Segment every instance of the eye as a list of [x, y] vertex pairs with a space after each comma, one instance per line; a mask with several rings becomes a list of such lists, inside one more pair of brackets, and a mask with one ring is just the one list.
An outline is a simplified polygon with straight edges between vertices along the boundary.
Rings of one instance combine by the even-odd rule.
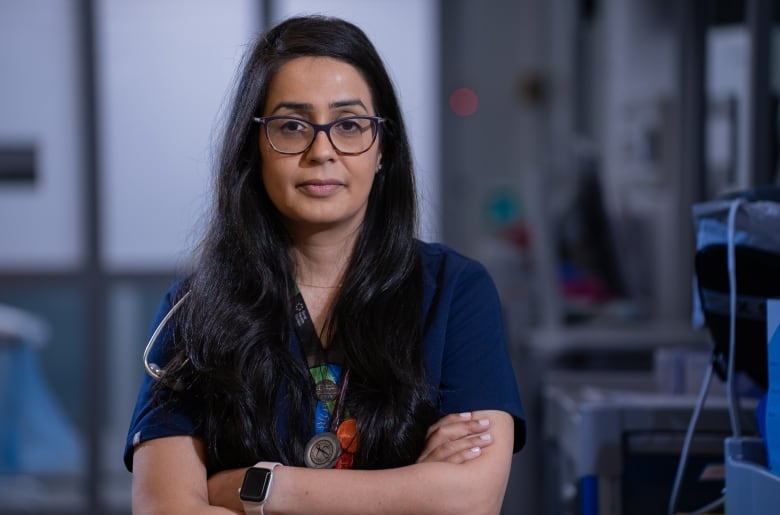
[[278, 131], [285, 133], [292, 134], [296, 133], [305, 132], [309, 129], [306, 123], [300, 120], [290, 118], [292, 119], [276, 119], [276, 126]]
[[361, 132], [369, 122], [366, 120], [358, 118], [348, 118], [337, 122], [333, 127], [341, 134], [356, 134]]

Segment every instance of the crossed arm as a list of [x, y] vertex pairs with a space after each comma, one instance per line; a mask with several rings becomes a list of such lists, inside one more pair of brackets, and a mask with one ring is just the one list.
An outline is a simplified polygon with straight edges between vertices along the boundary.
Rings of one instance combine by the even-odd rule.
[[[277, 467], [269, 501], [264, 508], [267, 515], [319, 513], [323, 514], [434, 514], [441, 513], [496, 514], [500, 511], [510, 468], [513, 444], [513, 419], [505, 412], [489, 410], [445, 416], [429, 429], [425, 448], [416, 464], [400, 468], [370, 471], [356, 470], [320, 470], [295, 467]], [[133, 513], [137, 515], [172, 514], [243, 514], [238, 493], [246, 468], [228, 470], [207, 478], [201, 441], [185, 436], [177, 436], [151, 440], [140, 444], [134, 452]]]

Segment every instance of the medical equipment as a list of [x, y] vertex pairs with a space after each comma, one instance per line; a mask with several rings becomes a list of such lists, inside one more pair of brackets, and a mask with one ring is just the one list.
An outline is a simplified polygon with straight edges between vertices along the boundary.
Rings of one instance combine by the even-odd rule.
[[177, 380], [173, 385], [166, 383], [164, 376], [166, 371], [158, 365], [149, 361], [149, 356], [154, 345], [160, 334], [167, 324], [170, 319], [181, 306], [191, 292], [188, 291], [178, 300], [166, 314], [155, 329], [147, 344], [143, 354], [143, 363], [147, 374], [156, 381], [162, 382], [176, 391], [180, 391], [184, 389], [184, 384]]
[[[697, 231], [697, 248], [694, 263], [698, 297], [696, 305], [714, 341], [713, 358], [704, 381], [698, 402], [690, 421], [671, 495], [667, 514], [676, 513], [676, 498], [679, 490], [688, 450], [701, 406], [704, 402], [712, 372], [716, 372], [726, 383], [732, 439], [742, 438], [740, 401], [735, 384], [735, 371], [743, 372], [761, 388], [768, 389], [766, 300], [780, 296], [780, 282], [775, 271], [780, 261], [780, 239], [777, 234], [780, 223], [780, 190], [772, 186], [762, 186], [729, 195], [725, 198], [695, 205], [693, 210]], [[715, 502], [723, 504], [726, 498], [725, 494]], [[696, 513], [711, 509], [709, 505]]]

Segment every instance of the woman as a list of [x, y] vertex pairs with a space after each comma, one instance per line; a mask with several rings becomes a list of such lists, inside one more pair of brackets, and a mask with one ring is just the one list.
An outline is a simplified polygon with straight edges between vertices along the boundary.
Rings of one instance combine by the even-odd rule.
[[215, 208], [192, 274], [171, 290], [160, 308], [157, 324], [178, 300], [184, 299], [152, 350], [149, 360], [165, 365], [160, 380], [144, 379], [129, 432], [124, 462], [133, 473], [133, 513], [498, 513], [505, 491], [512, 455], [524, 442], [523, 414], [504, 340], [500, 307], [493, 283], [481, 266], [445, 247], [416, 240], [415, 192], [409, 144], [392, 84], [376, 51], [360, 29], [339, 19], [304, 17], [286, 20], [260, 38], [247, 58], [227, 124], [218, 165]]

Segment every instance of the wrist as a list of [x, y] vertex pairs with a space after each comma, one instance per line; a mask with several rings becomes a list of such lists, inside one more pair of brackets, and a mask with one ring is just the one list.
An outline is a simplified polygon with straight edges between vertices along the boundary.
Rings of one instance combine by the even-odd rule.
[[274, 485], [274, 475], [276, 470], [283, 465], [279, 463], [273, 462], [260, 462], [246, 470], [241, 488], [239, 490], [239, 498], [247, 515], [264, 515], [264, 509], [270, 499], [272, 490]]

